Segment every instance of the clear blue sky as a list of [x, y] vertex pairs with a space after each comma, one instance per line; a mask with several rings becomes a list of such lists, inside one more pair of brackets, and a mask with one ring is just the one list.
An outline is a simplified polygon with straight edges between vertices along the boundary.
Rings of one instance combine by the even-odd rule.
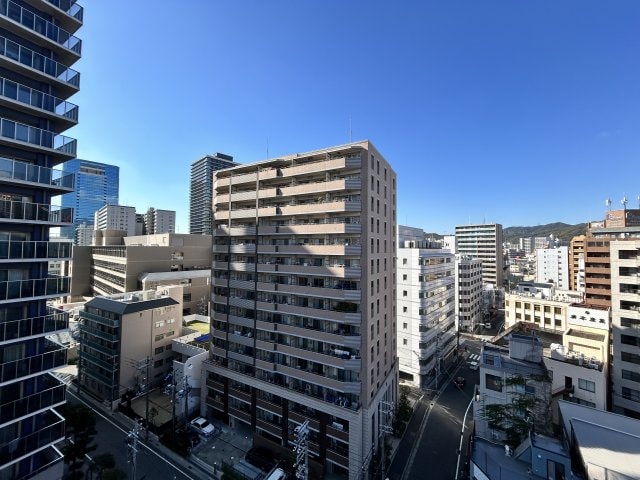
[[81, 73], [81, 92], [71, 99], [80, 105], [80, 124], [68, 133], [79, 140], [79, 158], [120, 165], [120, 202], [143, 211], [149, 206], [178, 211], [178, 231], [188, 232], [188, 185], [190, 164], [205, 154], [217, 151], [233, 155], [238, 162], [246, 163], [266, 159], [268, 142], [270, 157], [348, 143], [351, 117], [353, 140], [371, 139], [398, 174], [398, 222], [441, 233], [452, 232], [455, 225], [486, 220], [509, 226], [558, 222], [577, 223], [603, 217], [607, 196], [618, 206], [624, 193], [635, 206], [640, 192], [640, 3], [636, 1], [386, 1], [301, 0], [79, 1], [85, 5], [85, 24], [78, 34], [83, 40], [83, 59], [75, 65]]

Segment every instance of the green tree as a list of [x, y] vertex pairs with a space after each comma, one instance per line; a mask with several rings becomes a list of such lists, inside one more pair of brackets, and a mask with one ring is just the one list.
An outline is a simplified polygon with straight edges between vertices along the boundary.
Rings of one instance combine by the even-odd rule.
[[66, 403], [61, 410], [61, 414], [66, 419], [66, 434], [69, 439], [69, 443], [63, 450], [65, 457], [65, 463], [69, 464], [69, 473], [68, 478], [71, 480], [79, 480], [83, 478], [82, 468], [87, 455], [96, 449], [96, 445], [92, 443], [96, 434], [95, 425], [96, 422], [94, 413], [87, 407], [83, 405], [74, 405]]

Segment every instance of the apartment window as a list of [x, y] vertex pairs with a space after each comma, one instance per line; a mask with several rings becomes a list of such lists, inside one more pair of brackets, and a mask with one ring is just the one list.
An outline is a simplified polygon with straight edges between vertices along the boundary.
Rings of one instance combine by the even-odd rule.
[[640, 355], [628, 352], [621, 351], [621, 360], [626, 362], [633, 363], [640, 365]]
[[401, 260], [403, 261], [403, 265], [407, 265], [407, 260], [408, 259], [404, 258]]
[[629, 345], [637, 347], [640, 347], [640, 337], [631, 336], [627, 335], [621, 335], [621, 343], [625, 345]]
[[405, 338], [403, 338], [403, 344], [404, 346], [408, 345], [408, 340]]
[[163, 360], [161, 359], [159, 360], [154, 361], [154, 368], [158, 368], [162, 366], [163, 364]]
[[595, 391], [595, 384], [594, 382], [579, 378], [578, 381], [578, 385], [579, 389], [580, 389], [594, 393]]
[[161, 328], [165, 325], [165, 321], [163, 320], [155, 322], [155, 328]]
[[166, 323], [169, 324], [171, 324], [175, 323], [175, 319], [173, 317], [172, 319], [168, 319]]
[[403, 274], [403, 281], [406, 281], [408, 277], [407, 274]]
[[164, 338], [164, 334], [159, 334], [155, 336], [155, 340], [154, 341], [156, 342], [162, 340]]
[[559, 307], [554, 307], [554, 314], [559, 315], [562, 313], [561, 308]]
[[154, 353], [155, 354], [161, 354], [164, 350], [164, 346], [160, 346], [160, 347], [155, 348]]
[[[370, 230], [371, 228], [371, 233], [374, 233], [374, 219], [375, 218], [371, 217], [371, 223]], [[373, 238], [372, 241], [373, 243]]]
[[502, 379], [501, 377], [489, 374], [485, 374], [485, 380], [486, 388], [493, 391], [502, 392]]
[[640, 390], [637, 390], [626, 387], [622, 387], [622, 397], [629, 400], [640, 403]]
[[635, 371], [631, 371], [624, 369], [622, 369], [622, 378], [626, 380], [630, 380], [635, 382], [640, 383], [640, 372]]
[[375, 325], [371, 324], [370, 329], [370, 335], [372, 341], [374, 337], [374, 326]]
[[403, 297], [407, 297], [408, 293], [406, 290], [403, 290]]
[[405, 329], [405, 331], [408, 327], [408, 325], [405, 321], [403, 324], [403, 329]]

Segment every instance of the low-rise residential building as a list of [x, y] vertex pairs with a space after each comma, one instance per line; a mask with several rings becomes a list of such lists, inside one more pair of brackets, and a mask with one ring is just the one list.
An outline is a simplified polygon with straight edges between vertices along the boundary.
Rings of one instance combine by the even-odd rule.
[[80, 314], [79, 324], [80, 338], [80, 350], [78, 366], [78, 379], [80, 386], [110, 403], [113, 407], [126, 391], [141, 392], [161, 383], [173, 366], [172, 340], [180, 336], [182, 323], [182, 313], [179, 301], [167, 295], [159, 295], [154, 290], [116, 295], [109, 297], [96, 297], [87, 302]]

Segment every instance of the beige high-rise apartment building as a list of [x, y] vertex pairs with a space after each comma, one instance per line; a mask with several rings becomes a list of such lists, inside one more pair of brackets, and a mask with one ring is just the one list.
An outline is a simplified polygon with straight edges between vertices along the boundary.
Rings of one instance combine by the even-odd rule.
[[207, 377], [206, 413], [234, 426], [254, 431], [254, 443], [280, 452], [291, 452], [294, 428], [309, 420], [309, 464], [312, 477], [360, 478], [391, 419], [392, 403], [397, 402], [398, 364], [396, 357], [395, 294], [396, 175], [389, 164], [369, 141], [363, 141], [221, 170], [215, 173], [213, 266], [212, 271], [212, 345]]
[[581, 235], [579, 236], [575, 236], [570, 240], [569, 255], [570, 283], [570, 290], [581, 291], [584, 287], [584, 256], [586, 235]]
[[480, 259], [482, 262], [482, 273], [483, 283], [493, 285], [497, 287], [502, 287], [503, 283], [503, 270], [504, 266], [503, 249], [503, 230], [501, 224], [493, 223], [495, 224], [486, 224], [466, 225], [456, 226], [455, 232], [457, 248], [456, 253]]

